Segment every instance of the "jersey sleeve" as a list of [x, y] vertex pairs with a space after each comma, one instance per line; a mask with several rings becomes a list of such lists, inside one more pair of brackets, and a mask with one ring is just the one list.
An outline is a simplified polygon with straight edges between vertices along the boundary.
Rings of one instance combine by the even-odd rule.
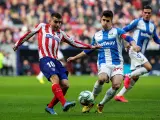
[[95, 37], [94, 35], [92, 39], [91, 45], [95, 45], [96, 44]]
[[43, 25], [46, 25], [43, 23], [39, 23], [41, 24], [37, 24], [31, 31], [33, 32], [37, 32], [41, 29]]
[[159, 39], [157, 34], [156, 31], [156, 26], [153, 32], [153, 40], [158, 44], [160, 44], [160, 39]]
[[127, 32], [133, 30], [135, 27], [136, 29], [136, 27], [138, 23], [139, 19], [134, 19], [136, 20], [133, 20], [130, 24], [123, 28], [124, 31]]
[[69, 44], [74, 47], [78, 48], [87, 49], [91, 49], [91, 45], [83, 43], [77, 40], [75, 40], [66, 34], [65, 32], [61, 31], [63, 35], [62, 40], [63, 41]]
[[36, 25], [33, 29], [29, 31], [20, 38], [20, 40], [15, 43], [15, 46], [18, 47], [19, 46], [29, 39], [35, 34], [39, 31], [43, 24], [44, 23], [39, 23], [41, 24]]
[[118, 36], [123, 39], [124, 39], [128, 42], [131, 43], [129, 42], [134, 41], [134, 39], [130, 36], [126, 35], [126, 33], [123, 29], [117, 28]]
[[123, 29], [117, 28], [117, 29], [118, 36], [122, 36], [121, 35], [126, 33]]

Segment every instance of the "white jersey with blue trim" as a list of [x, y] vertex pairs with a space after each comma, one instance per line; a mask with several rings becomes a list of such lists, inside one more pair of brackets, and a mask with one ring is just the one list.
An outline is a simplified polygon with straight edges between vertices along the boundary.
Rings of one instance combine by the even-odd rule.
[[150, 21], [146, 21], [142, 18], [137, 19], [133, 20], [130, 24], [123, 28], [123, 30], [127, 32], [133, 30], [134, 30], [133, 35], [133, 39], [136, 41], [137, 45], [141, 47], [141, 52], [144, 53], [146, 49], [150, 39], [153, 38], [155, 42], [159, 44], [160, 42], [156, 33], [156, 28], [154, 24]]
[[126, 32], [125, 31], [119, 28], [112, 28], [112, 29], [108, 31], [104, 30], [101, 30], [95, 33], [93, 38], [92, 45], [97, 44], [101, 46], [103, 46], [99, 49], [98, 50], [98, 58], [97, 62], [98, 66], [103, 65], [101, 64], [114, 65], [118, 65], [123, 64], [122, 49], [122, 39], [119, 37]]

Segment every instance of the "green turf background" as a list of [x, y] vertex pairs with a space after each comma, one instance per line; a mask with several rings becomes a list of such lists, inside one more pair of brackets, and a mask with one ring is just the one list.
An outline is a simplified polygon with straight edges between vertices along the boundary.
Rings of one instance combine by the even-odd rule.
[[[44, 109], [46, 105], [51, 99], [53, 96], [51, 90], [51, 84], [46, 79], [44, 85], [40, 84], [36, 79], [35, 76], [30, 77], [26, 77], [0, 77], [0, 120], [160, 120], [160, 77], [141, 77], [139, 81], [137, 82], [135, 86], [130, 92], [126, 94], [126, 98], [130, 101], [127, 103], [122, 103], [112, 100], [106, 104], [104, 108], [104, 113], [100, 114], [94, 112], [96, 108], [93, 108], [90, 113], [81, 113], [82, 106], [77, 102], [78, 94], [83, 90], [91, 90], [97, 78], [98, 77], [82, 76], [69, 76], [70, 82], [70, 87], [66, 96], [67, 100], [71, 101], [72, 100], [76, 100], [77, 104], [76, 107], [65, 113], [63, 112], [60, 103], [55, 107], [55, 111], [59, 114], [57, 115], [51, 115], [45, 112]], [[102, 99], [104, 94], [111, 84], [105, 84], [103, 88], [103, 92], [99, 95], [96, 101], [98, 103]]]

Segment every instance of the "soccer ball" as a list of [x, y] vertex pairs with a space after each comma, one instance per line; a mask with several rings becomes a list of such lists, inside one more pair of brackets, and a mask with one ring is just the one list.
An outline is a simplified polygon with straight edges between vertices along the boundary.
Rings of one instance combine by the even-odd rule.
[[93, 103], [94, 101], [94, 97], [92, 93], [93, 92], [91, 92], [87, 90], [83, 91], [79, 94], [79, 95], [78, 99], [81, 105], [88, 106], [88, 105]]

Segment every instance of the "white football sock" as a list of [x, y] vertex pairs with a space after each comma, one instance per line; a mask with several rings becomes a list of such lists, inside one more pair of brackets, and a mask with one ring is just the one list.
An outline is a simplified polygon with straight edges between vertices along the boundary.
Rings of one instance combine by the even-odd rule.
[[38, 79], [44, 78], [42, 77], [44, 76], [42, 72], [40, 70], [40, 72], [37, 76]]
[[[133, 76], [139, 76], [144, 74], [148, 72], [146, 68], [142, 67], [135, 70], [136, 71], [131, 72], [131, 76], [130, 74], [131, 78]], [[135, 82], [132, 78], [131, 81], [131, 82], [128, 89], [127, 90], [124, 86], [117, 95], [118, 96], [122, 96], [129, 90], [134, 86]]]
[[143, 67], [136, 69], [135, 71], [131, 72], [131, 77], [134, 76], [138, 76], [142, 75], [146, 73], [148, 73], [147, 69]]
[[127, 91], [128, 93], [128, 89], [129, 90], [134, 86], [135, 82], [132, 78], [131, 81], [131, 82], [127, 90], [125, 87], [122, 88], [117, 95], [118, 96], [123, 96]]
[[99, 81], [96, 81], [92, 92], [94, 96], [94, 100], [102, 90], [102, 86], [104, 85], [101, 85], [97, 82]]
[[118, 96], [123, 96], [127, 91], [127, 90], [124, 86], [119, 92], [117, 95]]
[[117, 90], [115, 90], [111, 87], [112, 88], [109, 88], [105, 95], [103, 99], [100, 103], [102, 105], [103, 105], [107, 102], [113, 98], [116, 93]]

